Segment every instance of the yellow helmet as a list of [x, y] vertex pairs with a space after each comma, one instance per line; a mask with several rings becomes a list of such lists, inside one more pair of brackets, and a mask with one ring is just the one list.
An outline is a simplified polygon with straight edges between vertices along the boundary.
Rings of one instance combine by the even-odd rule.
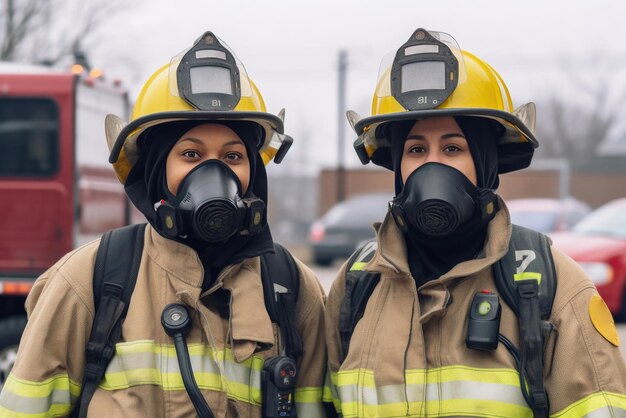
[[372, 103], [372, 116], [363, 118], [353, 111], [347, 111], [348, 120], [359, 137], [354, 143], [354, 147], [362, 163], [366, 164], [371, 161], [378, 165], [391, 169], [390, 152], [390, 139], [386, 137], [386, 130], [382, 128], [386, 123], [403, 120], [415, 120], [441, 116], [473, 116], [494, 119], [503, 126], [504, 131], [498, 147], [499, 159], [499, 172], [504, 173], [527, 167], [538, 144], [534, 136], [535, 122], [535, 103], [527, 103], [514, 111], [508, 89], [499, 74], [488, 64], [471, 53], [461, 50], [450, 35], [440, 32], [427, 31], [420, 28], [415, 31], [406, 43], [393, 53], [386, 56], [381, 63], [378, 81]]
[[267, 113], [263, 99], [257, 87], [248, 76], [244, 67], [231, 50], [211, 32], [207, 30], [195, 43], [193, 47], [175, 57], [167, 64], [158, 69], [148, 80], [143, 87], [133, 109], [130, 123], [126, 124], [117, 116], [108, 115], [105, 121], [106, 136], [111, 153], [109, 159], [120, 181], [124, 184], [131, 169], [138, 159], [140, 151], [137, 146], [137, 138], [148, 128], [156, 125], [183, 120], [230, 121], [234, 120], [255, 122], [262, 127], [263, 137], [260, 141], [258, 150], [266, 166], [272, 159], [279, 164], [292, 143], [292, 138], [284, 134], [284, 109], [277, 115]]

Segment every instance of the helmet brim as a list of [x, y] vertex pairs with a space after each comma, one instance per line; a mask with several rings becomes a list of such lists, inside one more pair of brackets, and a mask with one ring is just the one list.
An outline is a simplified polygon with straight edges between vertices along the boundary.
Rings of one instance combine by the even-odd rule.
[[163, 112], [150, 114], [139, 118], [124, 126], [119, 132], [110, 152], [109, 161], [112, 165], [116, 163], [123, 148], [127, 158], [132, 158], [137, 156], [128, 155], [130, 149], [136, 149], [135, 143], [131, 146], [128, 141], [136, 141], [140, 134], [150, 127], [173, 122], [191, 120], [195, 121], [202, 120], [208, 122], [206, 123], [224, 121], [249, 121], [257, 123], [264, 129], [265, 135], [258, 150], [261, 150], [265, 148], [271, 139], [274, 132], [284, 134], [284, 127], [282, 119], [275, 115], [263, 112], [243, 111], [174, 111], [170, 112]]
[[477, 108], [465, 109], [438, 109], [411, 111], [393, 113], [368, 117], [363, 118], [354, 124], [354, 129], [358, 135], [362, 135], [366, 129], [374, 135], [379, 125], [389, 122], [409, 120], [418, 120], [436, 117], [451, 116], [465, 116], [484, 117], [497, 120], [502, 123], [507, 132], [503, 137], [500, 143], [522, 143], [529, 142], [533, 148], [538, 148], [538, 142], [534, 135], [522, 120], [516, 116], [510, 113], [492, 109]]
[[380, 126], [389, 123], [408, 120], [419, 120], [436, 117], [451, 116], [466, 116], [487, 118], [500, 122], [506, 131], [498, 143], [499, 165], [498, 172], [501, 174], [529, 167], [534, 151], [538, 146], [538, 142], [534, 135], [525, 123], [514, 114], [493, 109], [475, 108], [465, 109], [436, 109], [400, 112], [363, 118], [353, 124], [354, 130], [360, 136], [367, 135], [373, 143], [380, 144], [369, 158], [375, 164], [388, 169], [393, 170], [390, 158], [388, 139], [378, 137]]

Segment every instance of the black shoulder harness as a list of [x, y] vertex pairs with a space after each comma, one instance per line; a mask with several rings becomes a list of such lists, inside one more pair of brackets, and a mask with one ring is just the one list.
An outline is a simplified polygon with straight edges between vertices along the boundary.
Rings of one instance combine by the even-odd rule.
[[290, 357], [297, 360], [302, 354], [303, 347], [302, 340], [295, 323], [295, 313], [299, 290], [300, 277], [298, 269], [294, 259], [286, 249], [278, 243], [274, 243], [275, 252], [263, 254], [261, 258], [261, 269], [265, 301], [265, 305], [272, 321], [278, 324], [284, 338], [286, 354]]
[[554, 326], [547, 322], [550, 315], [556, 291], [557, 279], [549, 241], [545, 235], [513, 224], [508, 252], [493, 268], [496, 285], [501, 296], [518, 317], [521, 360], [521, 366], [529, 392], [527, 397], [535, 417], [547, 417], [549, 413], [549, 400], [543, 384], [544, 361], [543, 354], [548, 337]]
[[344, 297], [340, 306], [339, 325], [339, 329], [341, 341], [341, 361], [345, 360], [349, 349], [350, 340], [355, 327], [358, 322], [362, 317], [369, 299], [380, 279], [380, 274], [363, 270], [363, 268], [373, 257], [377, 248], [377, 243], [375, 239], [369, 241], [356, 251], [350, 258], [346, 266], [345, 281], [346, 285]]
[[143, 251], [145, 224], [137, 224], [109, 231], [103, 235], [97, 253], [93, 277], [93, 287], [95, 307], [95, 315], [89, 341], [86, 348], [86, 362], [81, 392], [72, 416], [83, 418], [87, 415], [88, 406], [109, 364], [115, 353], [115, 344], [121, 338], [122, 325], [127, 313], [131, 296], [134, 289]]

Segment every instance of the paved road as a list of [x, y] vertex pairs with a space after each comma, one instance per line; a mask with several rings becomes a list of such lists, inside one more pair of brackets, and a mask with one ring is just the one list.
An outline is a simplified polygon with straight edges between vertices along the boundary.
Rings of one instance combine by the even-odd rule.
[[[337, 272], [341, 266], [340, 262], [328, 267], [322, 267], [314, 265], [312, 267], [318, 276], [326, 292], [328, 292]], [[617, 325], [618, 332], [620, 336], [621, 343], [620, 349], [625, 359], [626, 359], [626, 323], [622, 324]]]

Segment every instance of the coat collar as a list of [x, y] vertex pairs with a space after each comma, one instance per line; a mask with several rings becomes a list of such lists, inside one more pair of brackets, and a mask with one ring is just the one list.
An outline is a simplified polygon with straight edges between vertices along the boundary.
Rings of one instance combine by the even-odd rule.
[[194, 249], [179, 242], [161, 236], [155, 229], [148, 224], [144, 247], [148, 255], [154, 262], [173, 276], [190, 286], [197, 288], [201, 288], [204, 275], [204, 269], [197, 253]]
[[[273, 346], [275, 338], [271, 320], [265, 308], [265, 300], [261, 276], [260, 257], [253, 257], [235, 265], [226, 266], [220, 273], [215, 283], [206, 293], [210, 293], [221, 286], [230, 292], [231, 297], [230, 316], [230, 336], [234, 354], [237, 361], [243, 361], [251, 356], [254, 352]], [[190, 247], [178, 242], [165, 238], [148, 225], [149, 230], [145, 238], [145, 249], [152, 260], [174, 277], [193, 288], [189, 296], [197, 301], [189, 300], [185, 302], [194, 305], [200, 302], [196, 299], [201, 297], [200, 292], [204, 275], [204, 269], [196, 251]]]
[[[459, 263], [448, 272], [435, 281], [439, 282], [446, 281], [459, 277], [464, 277], [475, 273], [493, 264], [506, 254], [511, 236], [511, 225], [509, 212], [503, 200], [498, 196], [500, 209], [494, 218], [489, 224], [487, 230], [487, 235], [482, 253], [478, 258]], [[395, 276], [411, 277], [410, 270], [408, 263], [406, 242], [403, 234], [397, 225], [394, 218], [389, 212], [382, 223], [377, 223], [373, 226], [377, 232], [377, 239], [378, 247], [375, 255], [372, 259], [364, 268], [365, 270], [391, 274]], [[428, 286], [430, 282], [424, 285]]]

